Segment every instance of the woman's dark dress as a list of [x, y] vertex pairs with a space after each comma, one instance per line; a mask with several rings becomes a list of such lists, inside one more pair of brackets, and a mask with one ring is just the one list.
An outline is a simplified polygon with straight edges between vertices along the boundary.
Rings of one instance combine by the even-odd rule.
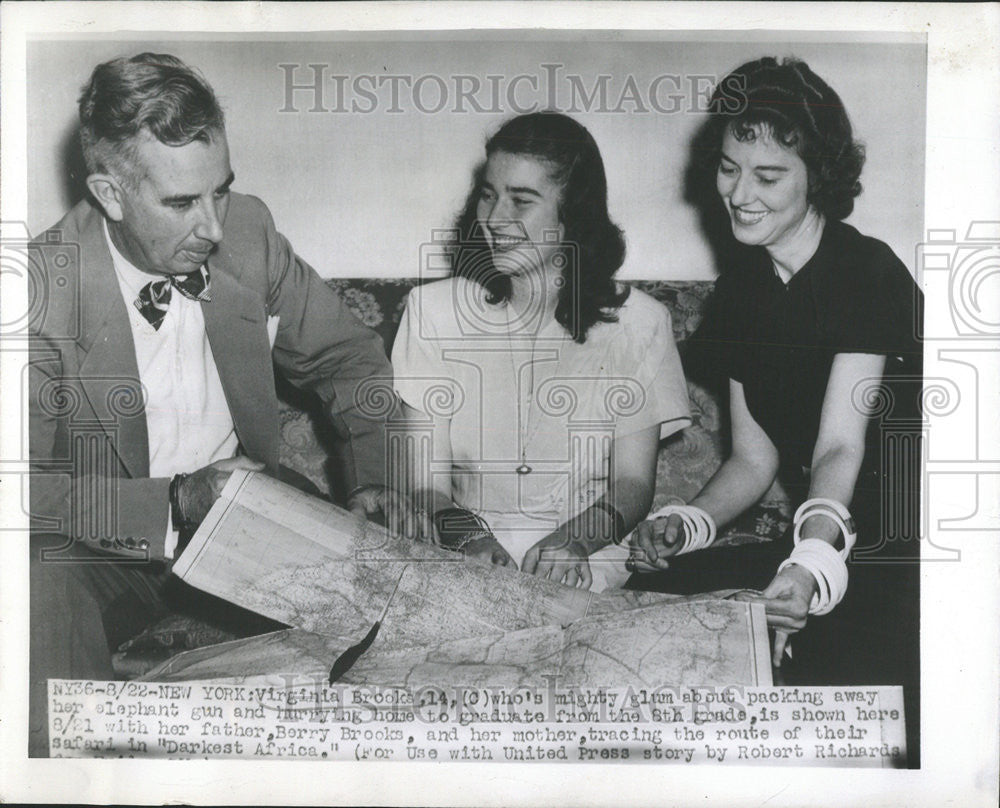
[[[721, 275], [703, 325], [692, 339], [690, 358], [741, 383], [749, 410], [779, 451], [781, 481], [797, 505], [808, 496], [808, 476], [832, 362], [837, 353], [873, 353], [887, 356], [884, 374], [866, 436], [866, 452], [850, 509], [858, 528], [858, 541], [849, 561], [850, 581], [846, 597], [828, 616], [810, 616], [806, 629], [793, 636], [793, 660], [785, 665], [786, 680], [806, 684], [903, 684], [905, 688], [911, 766], [917, 758], [919, 662], [919, 509], [922, 349], [918, 335], [923, 299], [906, 268], [885, 243], [863, 236], [843, 222], [828, 222], [815, 255], [786, 285], [779, 279], [764, 248], [741, 248], [735, 265]], [[778, 543], [701, 551], [673, 559], [666, 572], [632, 576], [630, 588], [688, 592], [734, 587], [765, 588], [791, 549], [791, 532]]]

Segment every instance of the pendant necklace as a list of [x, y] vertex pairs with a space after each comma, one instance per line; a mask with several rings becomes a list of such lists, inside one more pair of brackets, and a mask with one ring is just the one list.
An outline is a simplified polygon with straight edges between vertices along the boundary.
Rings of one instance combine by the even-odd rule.
[[522, 476], [530, 474], [534, 469], [526, 461], [527, 444], [534, 433], [529, 434], [530, 422], [534, 397], [535, 377], [535, 350], [537, 338], [532, 339], [529, 369], [528, 397], [525, 418], [522, 418], [522, 399], [520, 387], [520, 381], [521, 377], [514, 358], [514, 351], [510, 327], [509, 311], [507, 311], [507, 335], [509, 350], [509, 356], [514, 377], [517, 396], [517, 422], [521, 464], [515, 468], [515, 472]]

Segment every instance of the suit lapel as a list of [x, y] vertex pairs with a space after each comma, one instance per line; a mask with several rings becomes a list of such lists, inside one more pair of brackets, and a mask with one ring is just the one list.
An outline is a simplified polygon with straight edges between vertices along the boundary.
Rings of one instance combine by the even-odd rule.
[[212, 300], [201, 303], [209, 340], [239, 440], [246, 454], [252, 458], [266, 463], [271, 473], [276, 473], [278, 468], [280, 424], [269, 343], [267, 335], [264, 304], [259, 295], [236, 280], [238, 268], [231, 266], [225, 254], [220, 254], [208, 260], [211, 274]]
[[[135, 349], [128, 316], [107, 245], [100, 212], [92, 209], [84, 218], [80, 231], [82, 293], [80, 351], [80, 384], [101, 426], [111, 439], [120, 459], [132, 478], [149, 477], [148, 434]], [[226, 251], [209, 259], [213, 300], [201, 303], [209, 340], [238, 437], [247, 455], [266, 463], [273, 474], [278, 468], [280, 425], [263, 301], [255, 292], [236, 281], [240, 270]]]
[[93, 208], [85, 219], [80, 231], [81, 277], [81, 328], [79, 344], [80, 358], [80, 385], [102, 427], [109, 437], [121, 461], [132, 478], [148, 477], [149, 469], [148, 435], [134, 344], [126, 310], [105, 238], [101, 214]]

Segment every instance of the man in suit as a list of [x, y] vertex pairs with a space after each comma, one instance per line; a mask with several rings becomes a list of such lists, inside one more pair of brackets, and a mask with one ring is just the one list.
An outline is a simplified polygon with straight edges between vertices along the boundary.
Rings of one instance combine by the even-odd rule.
[[391, 504], [384, 488], [384, 420], [358, 406], [359, 385], [367, 379], [392, 375], [379, 335], [361, 324], [278, 232], [262, 201], [235, 193], [222, 112], [212, 89], [199, 74], [173, 56], [147, 53], [98, 65], [80, 98], [80, 125], [90, 196], [32, 245], [46, 306], [32, 325], [29, 416], [32, 540], [31, 587], [31, 753], [45, 754], [45, 678], [113, 678], [110, 649], [164, 611], [163, 592], [170, 564], [214, 502], [233, 469], [263, 470], [279, 478], [279, 415], [273, 365], [295, 386], [317, 393], [337, 431], [349, 442], [344, 475], [352, 492], [348, 505], [357, 512]]

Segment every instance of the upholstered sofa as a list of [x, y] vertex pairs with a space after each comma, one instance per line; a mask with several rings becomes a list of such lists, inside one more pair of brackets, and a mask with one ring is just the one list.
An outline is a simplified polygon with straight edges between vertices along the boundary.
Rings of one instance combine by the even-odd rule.
[[[658, 456], [658, 475], [654, 507], [691, 499], [719, 466], [727, 443], [725, 408], [720, 406], [719, 390], [689, 376], [688, 388], [694, 424], [677, 435], [664, 441]], [[281, 462], [306, 475], [325, 493], [337, 486], [329, 451], [336, 449], [322, 422], [310, 408], [310, 402], [283, 385]], [[381, 335], [389, 353], [405, 306], [406, 296], [416, 283], [415, 279], [339, 280], [329, 281], [357, 316]], [[640, 281], [633, 284], [663, 303], [670, 310], [675, 338], [684, 356], [686, 342], [701, 322], [705, 305], [713, 286], [711, 282]], [[726, 534], [727, 542], [751, 540], [742, 521]], [[777, 485], [764, 499], [769, 511], [785, 500]], [[774, 526], [766, 521], [753, 536], [772, 536]]]
[[[638, 281], [633, 284], [658, 300], [670, 310], [674, 332], [684, 362], [694, 424], [662, 442], [659, 453], [654, 507], [689, 500], [720, 465], [728, 440], [725, 407], [720, 405], [720, 390], [694, 369], [685, 343], [699, 325], [713, 284], [709, 282]], [[320, 490], [336, 497], [339, 485], [336, 473], [338, 444], [316, 409], [317, 403], [289, 386], [278, 384], [281, 401], [281, 462], [308, 477]], [[123, 645], [115, 657], [116, 669], [124, 676], [137, 676], [170, 655], [194, 647], [230, 639], [234, 636], [232, 625], [216, 625], [175, 613]], [[358, 318], [381, 335], [389, 352], [405, 306], [406, 296], [416, 283], [416, 279], [329, 280]], [[776, 484], [761, 502], [723, 532], [717, 544], [736, 544], [767, 541], [781, 535], [790, 522], [786, 498]]]

